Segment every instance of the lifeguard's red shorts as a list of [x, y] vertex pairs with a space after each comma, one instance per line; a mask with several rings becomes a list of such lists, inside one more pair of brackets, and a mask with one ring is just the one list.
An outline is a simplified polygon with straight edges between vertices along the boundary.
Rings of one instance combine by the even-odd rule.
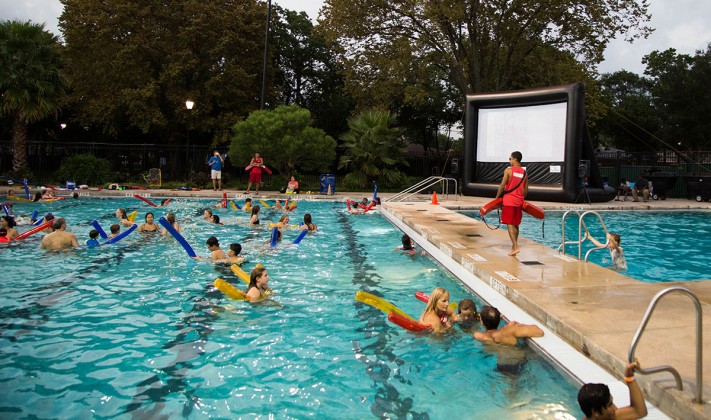
[[522, 207], [518, 206], [503, 206], [501, 214], [501, 221], [503, 224], [519, 226], [522, 219]]
[[253, 169], [250, 173], [249, 183], [261, 183], [262, 181], [261, 179], [262, 171], [260, 170]]

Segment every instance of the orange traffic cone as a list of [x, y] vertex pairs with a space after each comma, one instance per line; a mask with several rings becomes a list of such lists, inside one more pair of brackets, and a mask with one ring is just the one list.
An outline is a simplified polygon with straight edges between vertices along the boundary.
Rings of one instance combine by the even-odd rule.
[[436, 205], [440, 204], [438, 202], [436, 191], [434, 191], [432, 197], [431, 205]]

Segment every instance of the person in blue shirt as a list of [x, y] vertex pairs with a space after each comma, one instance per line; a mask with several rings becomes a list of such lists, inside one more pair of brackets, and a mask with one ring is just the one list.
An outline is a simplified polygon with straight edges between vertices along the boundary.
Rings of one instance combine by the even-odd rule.
[[211, 167], [211, 177], [213, 185], [213, 190], [218, 191], [218, 187], [221, 192], [221, 172], [224, 161], [222, 157], [219, 152], [215, 149], [213, 156], [208, 160], [207, 165]]
[[100, 244], [98, 240], [99, 234], [98, 230], [94, 229], [92, 229], [89, 234], [90, 238], [90, 239], [86, 241], [86, 246], [89, 247], [98, 247]]

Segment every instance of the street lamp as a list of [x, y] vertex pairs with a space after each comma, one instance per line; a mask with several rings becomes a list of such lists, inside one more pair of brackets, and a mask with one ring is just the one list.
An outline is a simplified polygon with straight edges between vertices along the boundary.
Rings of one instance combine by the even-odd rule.
[[[186, 157], [185, 161], [186, 167], [189, 159], [189, 151], [190, 139], [189, 139], [191, 127], [191, 111], [194, 105], [194, 102], [188, 99], [185, 102], [186, 109], [188, 110], [188, 123], [186, 141]], [[192, 163], [189, 170], [192, 171]], [[190, 177], [190, 172], [189, 172], [187, 177]]]
[[265, 104], [266, 86], [267, 69], [268, 51], [269, 40], [270, 24], [271, 4], [271, 0], [268, 0], [268, 5], [266, 27], [263, 63], [262, 81], [261, 92], [260, 109], [264, 109]]

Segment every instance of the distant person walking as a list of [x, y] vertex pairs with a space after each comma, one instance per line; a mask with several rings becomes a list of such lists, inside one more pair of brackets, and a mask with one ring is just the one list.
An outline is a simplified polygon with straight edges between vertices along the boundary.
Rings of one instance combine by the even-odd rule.
[[262, 181], [261, 177], [264, 166], [264, 162], [259, 153], [255, 153], [254, 157], [251, 160], [247, 168], [250, 172], [250, 176], [247, 191], [244, 193], [250, 193], [253, 184], [255, 184], [255, 192], [258, 193], [260, 185]]
[[213, 189], [215, 192], [219, 188], [220, 192], [222, 190], [221, 183], [221, 172], [224, 161], [222, 157], [219, 152], [215, 150], [212, 157], [208, 160], [207, 164], [211, 169], [211, 177], [213, 185]]
[[522, 218], [524, 197], [528, 194], [528, 180], [526, 171], [521, 165], [522, 154], [518, 151], [513, 151], [509, 159], [509, 163], [511, 166], [505, 169], [502, 180], [496, 195], [497, 199], [503, 196], [503, 208], [501, 214], [501, 222], [507, 225], [509, 234], [512, 244], [512, 249], [508, 256], [514, 256], [520, 252], [518, 244], [519, 228]]

